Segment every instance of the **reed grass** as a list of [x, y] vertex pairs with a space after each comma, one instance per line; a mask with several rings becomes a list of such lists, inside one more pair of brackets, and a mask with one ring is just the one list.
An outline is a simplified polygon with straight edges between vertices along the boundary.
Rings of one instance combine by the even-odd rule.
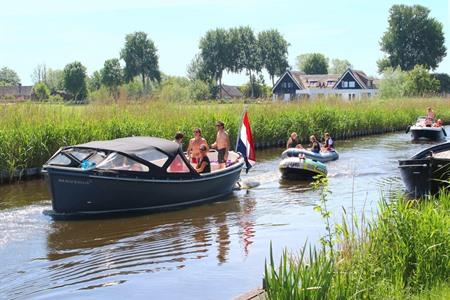
[[[179, 104], [160, 101], [135, 102], [131, 103], [75, 105], [24, 103], [0, 105], [0, 170], [11, 172], [17, 169], [39, 167], [61, 146], [81, 143], [93, 140], [101, 140], [136, 135], [156, 136], [172, 139], [176, 131], [182, 131], [187, 135], [186, 144], [194, 127], [203, 128], [204, 137], [211, 143], [215, 138], [215, 120], [223, 120], [234, 144], [244, 103], [221, 104], [214, 102], [195, 104]], [[409, 99], [371, 100], [348, 102], [334, 99], [285, 103], [262, 102], [249, 104], [248, 109], [255, 141], [259, 148], [284, 142], [292, 131], [297, 131], [301, 140], [307, 141], [310, 134], [322, 135], [326, 131], [330, 132], [334, 138], [341, 139], [357, 136], [403, 129], [419, 115], [423, 115], [426, 106], [433, 106], [439, 117], [450, 121], [450, 100], [437, 99]]]
[[[380, 201], [379, 215], [365, 226], [361, 223], [350, 226], [347, 216], [334, 232], [334, 252], [324, 247], [319, 249], [303, 247], [297, 256], [284, 251], [277, 267], [271, 251], [269, 261], [266, 265], [264, 280], [269, 299], [427, 299], [433, 296], [442, 297], [449, 294], [450, 278], [450, 258], [449, 254], [450, 244], [450, 194], [442, 192], [439, 197], [420, 201], [406, 199], [400, 196], [394, 201]], [[352, 222], [359, 223], [352, 218]], [[447, 287], [443, 291], [440, 287]]]

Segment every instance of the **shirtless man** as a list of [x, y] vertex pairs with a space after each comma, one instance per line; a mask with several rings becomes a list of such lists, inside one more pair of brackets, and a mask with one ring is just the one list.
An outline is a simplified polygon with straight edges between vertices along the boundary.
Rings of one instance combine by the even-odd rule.
[[217, 132], [216, 141], [211, 146], [211, 148], [216, 148], [218, 153], [218, 161], [220, 166], [220, 170], [226, 167], [226, 162], [228, 158], [228, 153], [230, 146], [229, 136], [227, 132], [226, 132], [224, 128], [224, 124], [221, 120], [216, 123]]
[[201, 135], [201, 130], [200, 128], [196, 128], [195, 130], [194, 128], [194, 138], [190, 139], [189, 144], [187, 151], [188, 156], [190, 159], [192, 163], [196, 164], [199, 160], [201, 157], [200, 145], [205, 145], [207, 149], [207, 151], [209, 151], [207, 142]]

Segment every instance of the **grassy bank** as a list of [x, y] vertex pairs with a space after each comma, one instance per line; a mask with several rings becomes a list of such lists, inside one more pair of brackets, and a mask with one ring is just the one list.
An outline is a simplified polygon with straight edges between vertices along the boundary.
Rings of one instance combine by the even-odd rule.
[[284, 252], [280, 263], [275, 263], [272, 256], [266, 267], [265, 281], [269, 299], [439, 299], [449, 294], [450, 278], [450, 195], [446, 194], [428, 201], [415, 201], [399, 198], [392, 202], [381, 202], [378, 216], [367, 225], [361, 225], [361, 221], [348, 224], [345, 220], [331, 231], [331, 239], [325, 238], [327, 243], [319, 250], [304, 247], [297, 256]]
[[[25, 103], [0, 106], [0, 170], [12, 171], [16, 169], [38, 167], [61, 146], [86, 142], [92, 140], [110, 139], [124, 136], [139, 135], [158, 136], [172, 139], [176, 131], [181, 131], [190, 136], [193, 128], [201, 126], [208, 141], [213, 142], [215, 131], [214, 124], [217, 119], [224, 120], [234, 142], [244, 103], [226, 104], [205, 103], [199, 104], [179, 104], [160, 101], [154, 102], [111, 105], [97, 104], [78, 106]], [[442, 99], [393, 99], [391, 100], [375, 100], [349, 103], [337, 100], [292, 102], [288, 104], [282, 103], [268, 103], [250, 104], [248, 108], [255, 140], [258, 146], [267, 146], [286, 140], [290, 132], [297, 131], [303, 141], [311, 134], [322, 135], [324, 131], [328, 131], [338, 139], [367, 134], [403, 129], [419, 115], [423, 115], [426, 107], [431, 105], [444, 120], [450, 120], [450, 101]]]

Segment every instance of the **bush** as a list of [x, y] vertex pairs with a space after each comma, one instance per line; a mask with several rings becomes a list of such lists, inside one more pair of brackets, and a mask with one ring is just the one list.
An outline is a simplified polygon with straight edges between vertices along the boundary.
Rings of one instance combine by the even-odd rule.
[[33, 88], [33, 99], [40, 101], [48, 100], [50, 96], [50, 91], [46, 84], [42, 82], [37, 82]]
[[421, 97], [429, 95], [435, 95], [439, 90], [440, 84], [439, 80], [438, 80], [431, 75], [426, 67], [421, 65], [416, 65], [413, 70], [409, 71], [406, 76], [405, 89], [406, 95], [411, 96], [421, 96]]
[[399, 98], [405, 96], [406, 92], [405, 90], [406, 78], [406, 72], [404, 72], [398, 67], [394, 69], [390, 67], [384, 69], [382, 76], [382, 80], [380, 81], [379, 90], [379, 94], [380, 98]]
[[190, 89], [189, 84], [190, 84], [188, 79], [183, 77], [169, 77], [162, 82], [159, 93], [159, 97], [162, 99], [175, 102], [188, 101], [190, 98]]
[[210, 88], [209, 86], [206, 82], [199, 80], [192, 80], [194, 81], [190, 81], [189, 88], [189, 94], [191, 99], [196, 100], [206, 100], [211, 98]]

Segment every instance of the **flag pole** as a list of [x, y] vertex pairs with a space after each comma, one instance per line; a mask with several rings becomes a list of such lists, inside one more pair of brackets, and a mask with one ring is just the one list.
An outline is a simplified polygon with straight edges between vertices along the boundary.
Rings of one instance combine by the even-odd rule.
[[247, 111], [248, 105], [246, 105], [248, 104], [244, 105], [243, 111], [241, 115], [240, 122], [238, 129], [236, 140], [235, 148], [235, 152], [237, 153], [237, 149], [240, 136], [240, 134], [243, 122], [243, 118], [246, 111]]

